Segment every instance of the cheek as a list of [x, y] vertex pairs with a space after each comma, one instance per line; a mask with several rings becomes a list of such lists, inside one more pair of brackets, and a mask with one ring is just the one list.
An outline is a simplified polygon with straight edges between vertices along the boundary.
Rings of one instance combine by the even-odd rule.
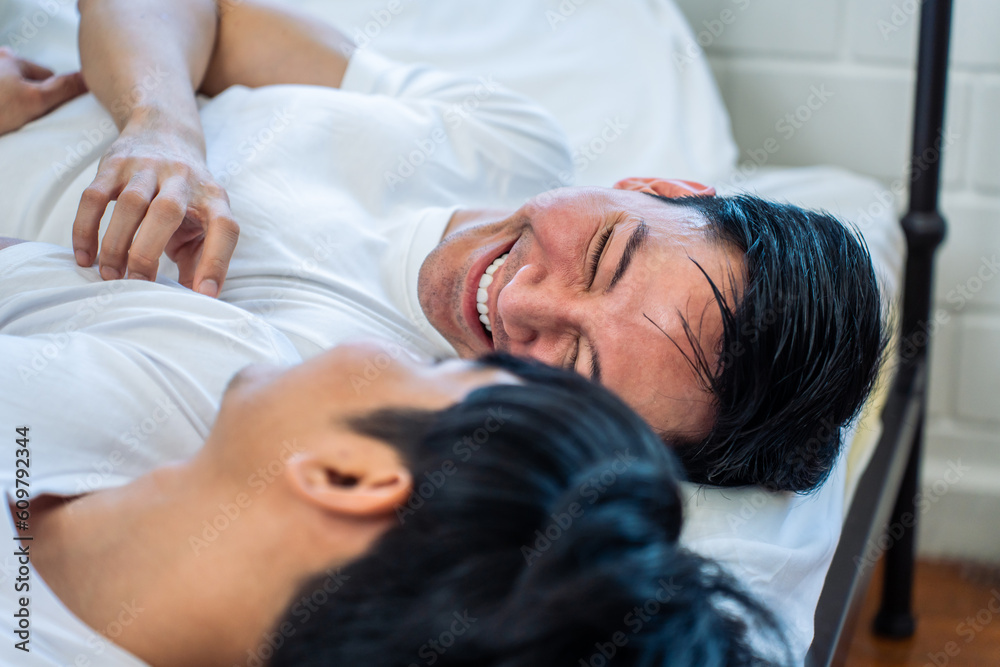
[[457, 274], [457, 269], [465, 263], [465, 257], [471, 252], [473, 245], [470, 237], [459, 233], [445, 238], [436, 246], [432, 250], [422, 263], [418, 275], [418, 290], [420, 294], [432, 290], [439, 291], [445, 288]]
[[569, 272], [577, 275], [585, 263], [584, 259], [589, 243], [595, 232], [595, 226], [583, 219], [563, 214], [555, 218], [547, 219], [534, 227], [533, 232], [535, 239], [532, 261], [543, 261], [550, 270], [557, 272]]

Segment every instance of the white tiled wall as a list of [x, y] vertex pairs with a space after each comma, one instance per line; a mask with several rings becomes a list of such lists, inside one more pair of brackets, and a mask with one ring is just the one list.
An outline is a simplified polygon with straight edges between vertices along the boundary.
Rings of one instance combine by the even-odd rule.
[[[1000, 85], [1000, 0], [955, 0], [947, 120], [952, 141], [945, 146], [943, 211], [949, 223], [949, 236], [939, 256], [935, 308], [946, 314], [934, 338], [924, 493], [933, 500], [921, 518], [920, 547], [925, 554], [1000, 561], [1000, 263]], [[752, 150], [773, 134], [776, 120], [803, 103], [813, 86], [826, 86], [829, 98], [772, 159], [774, 164], [793, 166], [833, 163], [888, 182], [901, 178], [910, 147], [915, 56], [920, 0], [678, 0], [705, 50], [733, 119], [733, 131], [742, 150]], [[961, 463], [959, 481], [944, 488], [942, 474], [950, 463]]]

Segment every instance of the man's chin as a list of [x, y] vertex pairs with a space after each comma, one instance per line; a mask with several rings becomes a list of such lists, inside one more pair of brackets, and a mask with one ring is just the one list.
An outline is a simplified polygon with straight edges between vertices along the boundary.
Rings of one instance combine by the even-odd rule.
[[488, 343], [471, 334], [465, 334], [464, 338], [454, 341], [449, 341], [456, 350], [458, 354], [461, 358], [477, 358], [486, 354], [493, 352], [493, 347], [492, 343]]
[[492, 338], [482, 327], [479, 331], [470, 331], [468, 327], [459, 322], [451, 321], [449, 331], [438, 328], [439, 332], [455, 350], [460, 358], [473, 359], [495, 351]]
[[453, 345], [458, 353], [459, 358], [464, 359], [476, 359], [484, 355], [482, 353], [478, 353], [473, 350], [470, 347], [462, 345], [463, 346], [457, 346]]
[[455, 351], [458, 357], [465, 359], [474, 359], [486, 353], [483, 343], [479, 341], [455, 319], [441, 320], [445, 318], [436, 317], [425, 310], [425, 315], [434, 328]]

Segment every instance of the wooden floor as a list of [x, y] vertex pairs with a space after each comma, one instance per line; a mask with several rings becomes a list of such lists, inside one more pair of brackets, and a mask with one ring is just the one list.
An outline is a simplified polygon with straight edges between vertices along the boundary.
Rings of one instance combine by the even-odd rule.
[[881, 576], [881, 563], [874, 574], [847, 662], [848, 667], [1000, 667], [1000, 567], [967, 566], [959, 564], [921, 561], [917, 565], [914, 595], [914, 606], [917, 617], [917, 632], [910, 640], [894, 641], [876, 638], [870, 631], [872, 620], [877, 610]]

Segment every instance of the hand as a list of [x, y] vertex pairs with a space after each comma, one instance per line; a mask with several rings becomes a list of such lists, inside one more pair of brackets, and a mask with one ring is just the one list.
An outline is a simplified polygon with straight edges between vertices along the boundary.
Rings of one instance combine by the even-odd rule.
[[96, 178], [84, 192], [73, 227], [73, 244], [78, 264], [90, 267], [97, 253], [100, 222], [108, 203], [118, 201], [100, 248], [99, 261], [100, 272], [105, 281], [129, 276], [133, 279], [153, 280], [156, 276], [160, 256], [164, 253], [178, 265], [180, 284], [212, 297], [219, 293], [238, 239], [239, 229], [232, 216], [227, 195], [208, 171], [199, 132], [173, 125], [160, 114], [132, 118], [101, 160]]
[[44, 115], [60, 105], [86, 92], [86, 87], [79, 72], [57, 76], [50, 70], [28, 61], [16, 57], [8, 47], [0, 47], [0, 135], [16, 130], [27, 123]]

